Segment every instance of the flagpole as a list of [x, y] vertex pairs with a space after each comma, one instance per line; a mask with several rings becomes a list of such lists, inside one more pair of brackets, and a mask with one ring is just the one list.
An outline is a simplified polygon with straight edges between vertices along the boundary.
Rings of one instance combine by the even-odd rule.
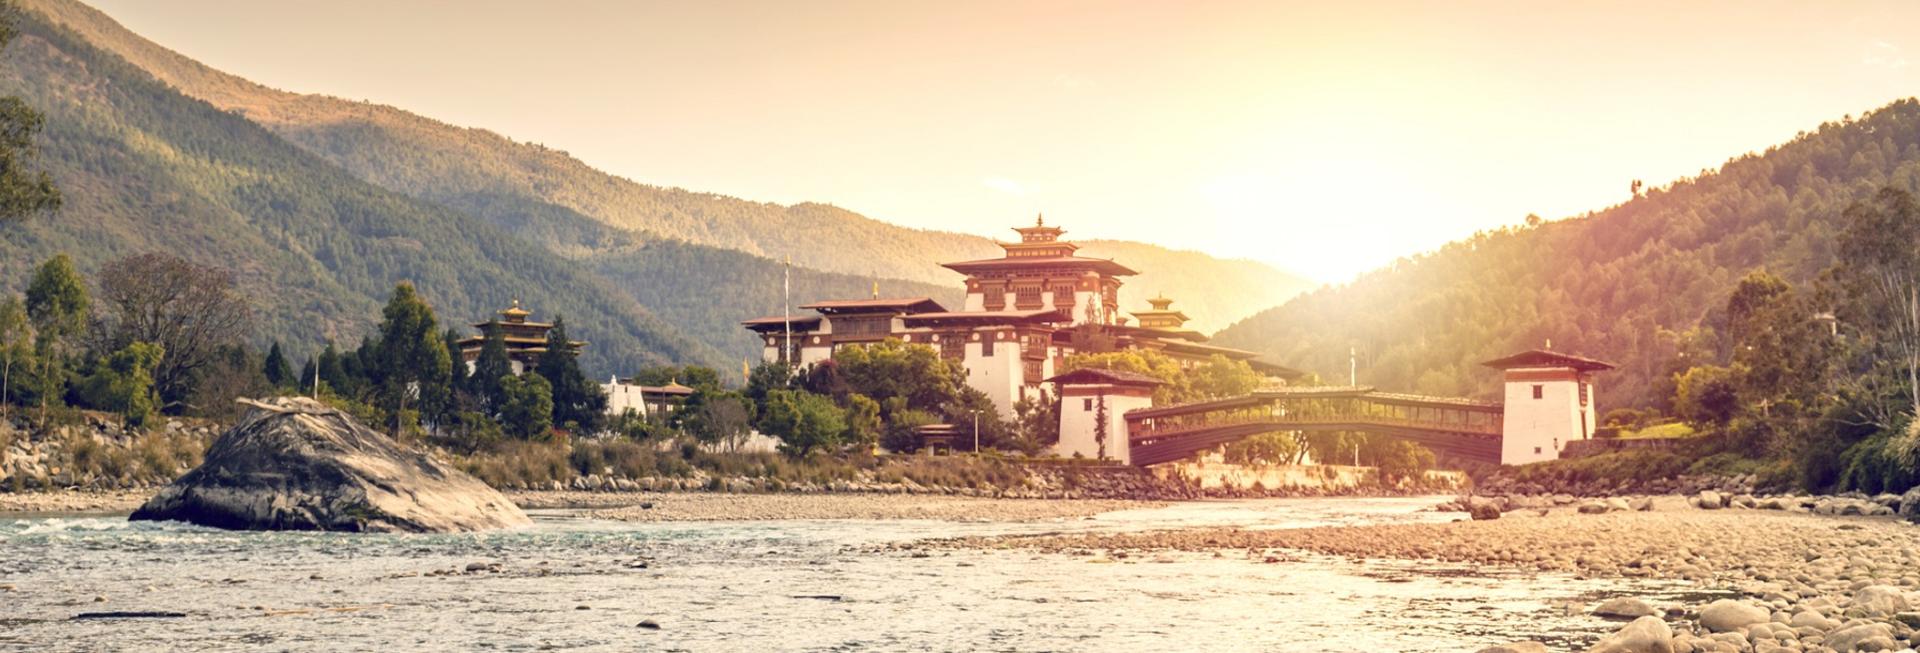
[[784, 349], [785, 355], [782, 361], [784, 365], [791, 366], [793, 357], [791, 319], [790, 313], [791, 307], [791, 259], [789, 255], [783, 268], [783, 314], [784, 336]]

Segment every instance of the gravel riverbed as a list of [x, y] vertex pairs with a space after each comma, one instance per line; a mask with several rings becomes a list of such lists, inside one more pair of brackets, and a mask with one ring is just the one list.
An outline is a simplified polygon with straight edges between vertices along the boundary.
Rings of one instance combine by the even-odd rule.
[[[1733, 590], [1740, 597], [1693, 604], [1652, 605], [1630, 599], [1568, 608], [1599, 613], [1594, 618], [1635, 619], [1590, 651], [1910, 651], [1920, 636], [1920, 528], [1889, 517], [1815, 515], [1803, 512], [1741, 509], [1701, 510], [1689, 507], [1683, 497], [1661, 497], [1652, 510], [1583, 514], [1568, 510], [1514, 512], [1496, 520], [1264, 530], [1216, 528], [1134, 533], [1025, 535], [931, 540], [907, 547], [1014, 549], [1124, 557], [1162, 551], [1253, 551], [1252, 560], [1284, 561], [1290, 550], [1359, 558], [1388, 558], [1493, 565], [1598, 578], [1619, 577], [1686, 579], [1706, 590]], [[1504, 651], [1548, 650], [1520, 640]]]

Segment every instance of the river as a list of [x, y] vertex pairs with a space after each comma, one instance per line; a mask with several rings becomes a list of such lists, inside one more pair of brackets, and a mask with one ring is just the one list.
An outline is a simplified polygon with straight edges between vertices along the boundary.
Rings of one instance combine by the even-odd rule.
[[[1558, 604], [1629, 593], [1664, 602], [1690, 592], [1686, 585], [1659, 581], [1581, 580], [1569, 576], [1397, 561], [1359, 561], [1292, 554], [1270, 564], [1263, 553], [1147, 554], [1124, 559], [1011, 551], [911, 553], [879, 550], [886, 543], [960, 535], [1236, 525], [1253, 528], [1451, 520], [1459, 515], [1420, 511], [1437, 498], [1404, 499], [1289, 499], [1195, 502], [1043, 523], [963, 523], [916, 521], [813, 521], [633, 523], [588, 519], [568, 511], [537, 511], [533, 527], [485, 534], [399, 535], [227, 532], [171, 523], [128, 523], [123, 516], [64, 515], [0, 519], [0, 649], [44, 651], [366, 650], [585, 651], [1471, 651], [1491, 643], [1532, 638], [1571, 647], [1618, 627], [1590, 616], [1568, 616]], [[182, 614], [172, 618], [75, 619], [76, 615], [111, 611], [162, 611]]]

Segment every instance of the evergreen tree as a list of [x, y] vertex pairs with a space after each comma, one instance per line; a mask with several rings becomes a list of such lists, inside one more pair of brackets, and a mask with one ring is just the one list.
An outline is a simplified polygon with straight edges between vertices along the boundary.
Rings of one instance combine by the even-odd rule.
[[567, 335], [563, 318], [556, 317], [553, 327], [547, 333], [546, 350], [540, 358], [535, 371], [551, 385], [553, 398], [554, 422], [589, 433], [598, 431], [603, 424], [608, 399], [601, 387], [586, 377], [579, 367], [575, 348]]
[[79, 385], [82, 396], [95, 407], [120, 413], [129, 425], [144, 426], [155, 408], [158, 398], [152, 373], [164, 354], [161, 346], [149, 343], [136, 342], [114, 353], [98, 365], [94, 372], [84, 379]]
[[500, 381], [503, 377], [512, 376], [512, 364], [505, 344], [504, 335], [495, 320], [482, 327], [486, 339], [476, 360], [469, 387], [487, 412], [498, 415], [506, 400]]
[[278, 341], [273, 341], [263, 364], [263, 373], [271, 384], [276, 388], [292, 388], [298, 386], [299, 381], [286, 358]]
[[373, 357], [377, 364], [369, 368], [376, 383], [376, 406], [388, 412], [396, 433], [408, 420], [407, 411], [417, 411], [418, 415], [433, 416], [447, 398], [451, 371], [451, 360], [440, 334], [432, 308], [418, 296], [411, 282], [401, 282], [396, 286], [383, 314], [383, 320], [379, 328], [380, 338]]
[[34, 390], [39, 400], [41, 425], [45, 426], [49, 407], [59, 401], [66, 382], [72, 345], [84, 329], [89, 303], [86, 287], [67, 254], [58, 254], [41, 265], [30, 282], [25, 297], [25, 311], [36, 332], [35, 345], [36, 373]]
[[554, 409], [551, 387], [544, 377], [536, 374], [508, 375], [498, 378], [505, 399], [500, 409], [500, 420], [509, 435], [528, 440], [544, 439], [551, 428]]
[[13, 394], [14, 372], [31, 364], [33, 357], [32, 345], [34, 334], [23, 304], [17, 297], [8, 297], [0, 303], [0, 419], [9, 415]]

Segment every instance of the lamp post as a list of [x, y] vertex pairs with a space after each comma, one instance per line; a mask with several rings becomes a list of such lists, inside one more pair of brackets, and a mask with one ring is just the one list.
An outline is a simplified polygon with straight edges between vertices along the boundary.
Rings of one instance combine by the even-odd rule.
[[978, 423], [979, 409], [970, 409], [969, 411], [972, 417], [973, 431], [973, 452], [977, 455], [979, 451], [979, 434]]

